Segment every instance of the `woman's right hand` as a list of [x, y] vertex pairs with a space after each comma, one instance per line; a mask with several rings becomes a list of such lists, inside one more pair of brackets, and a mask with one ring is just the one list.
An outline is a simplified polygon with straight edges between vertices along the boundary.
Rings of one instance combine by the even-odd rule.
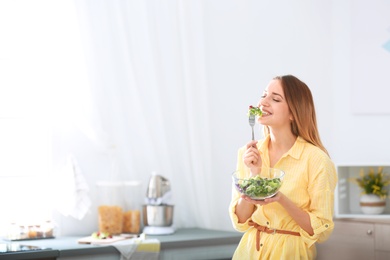
[[248, 143], [247, 142], [246, 148], [247, 148], [243, 156], [243, 160], [245, 165], [251, 170], [251, 174], [253, 174], [254, 175], [259, 173], [260, 172], [260, 168], [262, 164], [260, 154], [257, 148], [257, 142], [258, 141], [254, 140]]

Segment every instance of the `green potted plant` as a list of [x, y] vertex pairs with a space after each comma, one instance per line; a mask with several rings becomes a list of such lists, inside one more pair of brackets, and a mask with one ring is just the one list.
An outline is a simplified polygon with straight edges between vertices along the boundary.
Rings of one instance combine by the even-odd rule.
[[360, 177], [356, 178], [352, 178], [352, 181], [358, 185], [362, 190], [360, 201], [360, 206], [363, 213], [368, 214], [380, 214], [384, 211], [386, 204], [386, 199], [388, 195], [388, 192], [386, 188], [390, 183], [389, 175], [383, 172], [383, 167], [378, 167], [377, 173], [373, 168], [370, 168], [369, 172], [365, 173], [364, 169], [361, 169], [360, 173]]

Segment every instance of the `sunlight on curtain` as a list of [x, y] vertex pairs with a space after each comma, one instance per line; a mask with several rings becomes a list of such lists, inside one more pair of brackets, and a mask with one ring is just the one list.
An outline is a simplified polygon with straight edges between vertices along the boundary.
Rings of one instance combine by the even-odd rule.
[[118, 150], [118, 160], [124, 169], [120, 178], [140, 179], [146, 184], [153, 170], [171, 180], [175, 208], [174, 221], [177, 227], [189, 227], [194, 226], [211, 228], [218, 226], [218, 219], [212, 219], [213, 201], [212, 197], [214, 190], [210, 163], [209, 109], [208, 90], [205, 78], [204, 43], [202, 12], [202, 1], [76, 1], [78, 9], [87, 53], [94, 99], [100, 101], [96, 108], [105, 132]]
[[[10, 214], [2, 214], [0, 223], [18, 220], [29, 221], [33, 218], [45, 218], [49, 216], [53, 199], [43, 198], [53, 182], [49, 182], [47, 177], [52, 175], [65, 159], [68, 152], [77, 151], [82, 158], [81, 164], [88, 167], [86, 177], [92, 191], [96, 193], [95, 181], [99, 178], [114, 180], [139, 180], [146, 184], [153, 170], [166, 177], [171, 181], [175, 207], [174, 224], [178, 227], [194, 227], [219, 228], [218, 214], [212, 213], [216, 203], [214, 193], [218, 180], [213, 179], [210, 150], [209, 88], [206, 83], [202, 1], [75, 1], [83, 43], [81, 47], [73, 2], [65, 0], [57, 1], [44, 0], [34, 1], [11, 0], [0, 2], [0, 29], [6, 40], [0, 42], [0, 68], [3, 75], [0, 80], [1, 141], [0, 153], [10, 162], [1, 166], [1, 185], [0, 196], [4, 197], [19, 190], [23, 191], [23, 196], [13, 196], [7, 203]], [[97, 217], [93, 207], [84, 221], [61, 223], [66, 232], [88, 232], [96, 229]], [[114, 171], [105, 168], [105, 160], [116, 163]], [[28, 198], [39, 204], [26, 203], [25, 197], [30, 191], [33, 195]], [[91, 148], [89, 143], [80, 136], [81, 131], [95, 147]], [[84, 66], [84, 51], [87, 57], [88, 71]], [[36, 216], [29, 214], [30, 219], [25, 220], [26, 212], [35, 212]], [[82, 225], [85, 230], [76, 225]]]
[[0, 121], [0, 196], [2, 200], [2, 213], [0, 217], [0, 230], [4, 232], [6, 223], [15, 221], [19, 223], [37, 223], [51, 218], [51, 212], [53, 189], [50, 179], [52, 172], [51, 136], [53, 123], [59, 122], [63, 125], [76, 121], [81, 117], [85, 100], [86, 73], [79, 39], [77, 23], [73, 2], [65, 0], [52, 1], [48, 0], [1, 0], [0, 5]]

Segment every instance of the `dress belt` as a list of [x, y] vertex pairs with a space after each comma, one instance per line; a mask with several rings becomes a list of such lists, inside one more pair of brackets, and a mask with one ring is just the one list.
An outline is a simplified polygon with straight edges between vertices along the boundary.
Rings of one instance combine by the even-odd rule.
[[258, 252], [260, 249], [260, 233], [263, 232], [270, 234], [275, 234], [275, 233], [292, 235], [299, 236], [300, 236], [300, 233], [298, 232], [289, 231], [283, 230], [271, 229], [265, 226], [262, 226], [250, 220], [248, 223], [250, 227], [251, 226], [252, 226], [257, 229], [256, 240], [256, 248]]

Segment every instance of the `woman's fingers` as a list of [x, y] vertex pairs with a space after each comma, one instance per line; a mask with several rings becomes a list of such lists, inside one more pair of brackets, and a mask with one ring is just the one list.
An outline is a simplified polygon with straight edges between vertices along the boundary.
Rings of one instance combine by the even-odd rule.
[[258, 148], [253, 147], [249, 147], [246, 152], [245, 151], [244, 157], [255, 157], [257, 160], [259, 156], [259, 153], [257, 149]]
[[248, 148], [253, 147], [257, 149], [257, 148], [256, 144], [257, 146], [257, 141], [255, 140], [250, 141], [249, 144], [248, 142], [246, 146], [247, 150]]
[[263, 200], [254, 200], [249, 197], [249, 196], [244, 195], [240, 196], [247, 201], [253, 203], [253, 204], [257, 204], [261, 206], [266, 205], [270, 203], [277, 202], [281, 199], [280, 198], [283, 194], [280, 192], [279, 191], [276, 195], [270, 198], [267, 198]]
[[248, 143], [247, 143], [246, 147], [247, 149], [244, 154], [243, 156], [243, 160], [246, 166], [250, 168], [254, 167], [252, 166], [257, 166], [257, 165], [259, 161], [260, 155], [256, 145], [257, 143], [257, 141], [252, 141]]
[[251, 151], [250, 151], [245, 154], [243, 160], [244, 158], [244, 162], [247, 166], [251, 165], [256, 164], [259, 158], [259, 157], [258, 153]]

